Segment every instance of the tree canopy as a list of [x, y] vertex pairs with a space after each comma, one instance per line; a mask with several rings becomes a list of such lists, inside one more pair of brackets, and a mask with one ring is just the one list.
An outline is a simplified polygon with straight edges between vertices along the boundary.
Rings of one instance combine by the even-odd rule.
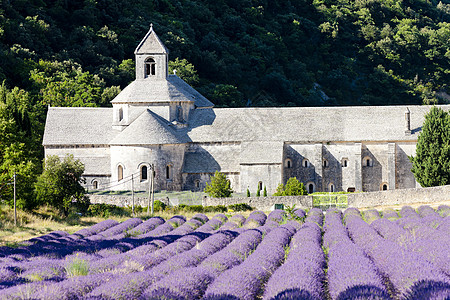
[[217, 170], [212, 178], [211, 176], [211, 182], [206, 184], [204, 191], [206, 193], [211, 197], [218, 198], [230, 197], [232, 194], [233, 190], [232, 190], [230, 181], [226, 178], [225, 174], [221, 173]]
[[73, 203], [82, 204], [89, 201], [84, 196], [85, 191], [81, 184], [83, 182], [82, 175], [84, 171], [84, 166], [79, 160], [75, 160], [73, 155], [68, 155], [62, 160], [57, 156], [48, 156], [45, 160], [43, 173], [39, 177], [35, 185], [37, 200], [41, 204], [45, 203], [57, 208], [67, 216], [69, 210]]
[[450, 114], [437, 107], [433, 107], [425, 117], [425, 121], [423, 125], [422, 131], [419, 135], [416, 150], [416, 155], [410, 158], [413, 164], [412, 171], [417, 181], [421, 186], [426, 187], [445, 185], [450, 184]]
[[280, 184], [278, 186], [275, 193], [272, 195], [277, 196], [291, 196], [306, 195], [308, 194], [305, 187], [303, 183], [298, 181], [299, 180], [295, 177], [290, 177], [286, 183], [286, 185]]

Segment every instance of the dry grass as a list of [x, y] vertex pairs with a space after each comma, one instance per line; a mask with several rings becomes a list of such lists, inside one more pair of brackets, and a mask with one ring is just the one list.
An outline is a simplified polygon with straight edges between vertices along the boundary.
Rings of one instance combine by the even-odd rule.
[[[131, 217], [125, 216], [94, 217], [71, 215], [65, 218], [60, 216], [56, 210], [50, 207], [45, 206], [38, 209], [33, 212], [28, 212], [17, 210], [17, 227], [14, 226], [14, 212], [10, 207], [4, 206], [0, 206], [0, 246], [8, 245], [9, 246], [15, 246], [19, 245], [21, 241], [27, 240], [39, 236], [44, 235], [57, 230], [68, 232], [69, 234], [90, 226], [107, 219], [113, 219], [121, 222]], [[155, 216], [160, 216], [166, 220], [177, 214], [168, 210], [167, 212], [155, 213]], [[178, 213], [190, 219], [197, 213], [191, 212]], [[145, 220], [149, 218], [146, 212], [137, 214], [136, 216]], [[216, 212], [213, 213], [204, 213], [210, 218], [217, 214]], [[247, 218], [250, 212], [238, 212]], [[237, 213], [226, 213], [230, 216]]]

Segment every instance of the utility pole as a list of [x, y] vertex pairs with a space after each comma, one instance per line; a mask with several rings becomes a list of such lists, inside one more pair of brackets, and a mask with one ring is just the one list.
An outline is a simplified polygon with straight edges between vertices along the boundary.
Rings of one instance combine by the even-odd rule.
[[[147, 207], [147, 215], [150, 215], [150, 201], [153, 185], [153, 165], [150, 165], [150, 172], [151, 170], [150, 176], [150, 180], [148, 181], [149, 187], [148, 185], [148, 190]], [[152, 206], [152, 216], [153, 214], [153, 204]]]
[[14, 225], [16, 228], [17, 224], [17, 220], [16, 203], [16, 173], [15, 171], [13, 176], [14, 182]]
[[134, 199], [134, 175], [133, 173], [131, 177], [132, 189], [132, 212], [133, 216], [135, 216], [135, 212]]
[[151, 171], [152, 169], [151, 176], [151, 213], [153, 216], [154, 210], [154, 173], [155, 175], [154, 168], [154, 164], [152, 164]]

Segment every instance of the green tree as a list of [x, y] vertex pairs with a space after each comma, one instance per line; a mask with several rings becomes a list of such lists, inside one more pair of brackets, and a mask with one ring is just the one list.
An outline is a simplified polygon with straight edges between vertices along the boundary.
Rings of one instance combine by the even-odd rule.
[[286, 184], [287, 185], [279, 184], [274, 195], [275, 196], [290, 196], [307, 195], [307, 193], [306, 188], [305, 188], [303, 183], [298, 181], [296, 177], [293, 177], [289, 178]]
[[199, 77], [196, 70], [195, 70], [194, 66], [185, 59], [179, 59], [178, 57], [173, 61], [169, 61], [169, 73], [173, 73], [176, 69], [176, 75], [185, 81], [190, 85], [195, 86], [199, 81]]
[[425, 120], [422, 131], [419, 136], [416, 148], [416, 155], [410, 157], [412, 164], [412, 171], [417, 181], [424, 187], [446, 185], [450, 184], [450, 114], [437, 107], [432, 107], [429, 113], [425, 116]]
[[266, 186], [264, 186], [263, 195], [265, 197], [267, 197], [267, 191]]
[[249, 189], [247, 187], [247, 197], [250, 197], [251, 195]]
[[214, 176], [211, 179], [211, 183], [207, 183], [205, 188], [204, 191], [206, 193], [211, 197], [218, 198], [229, 197], [232, 195], [233, 189], [232, 191], [230, 182], [223, 173], [216, 171]]
[[260, 189], [258, 184], [256, 195], [256, 197], [260, 197]]
[[33, 160], [28, 157], [25, 150], [26, 146], [22, 143], [15, 142], [4, 149], [2, 160], [0, 166], [0, 182], [5, 183], [9, 181], [11, 184], [0, 187], [0, 198], [4, 199], [11, 206], [13, 206], [14, 192], [12, 183], [14, 174], [16, 174], [16, 206], [23, 209], [31, 209], [35, 207], [36, 203], [34, 195], [34, 184], [36, 180], [37, 167]]
[[68, 155], [61, 161], [58, 156], [49, 156], [45, 159], [43, 172], [39, 177], [35, 185], [37, 200], [40, 204], [46, 203], [57, 208], [65, 215], [67, 215], [72, 204], [75, 203], [82, 205], [88, 204], [88, 198], [84, 197], [85, 191], [81, 184], [85, 181], [81, 177], [84, 171], [84, 166], [79, 160], [75, 160], [73, 155]]

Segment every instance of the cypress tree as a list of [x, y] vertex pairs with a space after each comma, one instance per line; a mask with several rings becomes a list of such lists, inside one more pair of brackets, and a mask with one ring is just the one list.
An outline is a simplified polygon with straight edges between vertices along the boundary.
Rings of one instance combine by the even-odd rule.
[[437, 107], [432, 107], [429, 113], [425, 116], [425, 120], [422, 131], [419, 136], [416, 148], [416, 155], [409, 157], [412, 163], [412, 171], [416, 179], [422, 187], [427, 187], [445, 185], [450, 184], [450, 114]]
[[249, 189], [247, 187], [247, 197], [250, 197], [251, 196], [250, 193]]
[[256, 197], [260, 197], [260, 191], [259, 186], [258, 186], [256, 194]]
[[263, 196], [266, 197], [267, 197], [267, 190], [265, 185], [264, 187]]

